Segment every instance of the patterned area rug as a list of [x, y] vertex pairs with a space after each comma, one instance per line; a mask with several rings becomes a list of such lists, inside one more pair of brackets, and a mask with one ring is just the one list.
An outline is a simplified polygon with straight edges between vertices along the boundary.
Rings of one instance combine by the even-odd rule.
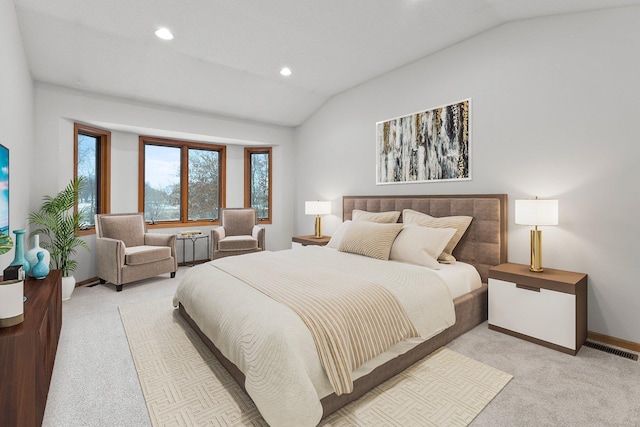
[[[120, 312], [153, 426], [267, 426], [250, 398], [244, 393], [196, 334], [173, 308], [170, 297], [120, 307]], [[512, 378], [512, 376], [443, 347], [418, 363], [374, 389], [359, 399], [322, 421], [321, 426], [467, 426]]]

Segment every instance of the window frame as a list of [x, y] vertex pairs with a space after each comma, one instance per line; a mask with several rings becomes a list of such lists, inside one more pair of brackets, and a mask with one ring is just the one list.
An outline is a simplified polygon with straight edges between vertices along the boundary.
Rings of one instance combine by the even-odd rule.
[[174, 228], [197, 225], [208, 226], [219, 224], [220, 222], [219, 218], [215, 220], [188, 220], [188, 149], [201, 149], [219, 152], [219, 172], [220, 176], [219, 181], [219, 187], [220, 210], [226, 206], [226, 146], [217, 144], [179, 140], [160, 138], [148, 136], [139, 136], [138, 199], [138, 210], [144, 214], [144, 208], [145, 196], [144, 191], [145, 185], [144, 181], [145, 173], [145, 145], [151, 145], [171, 147], [176, 147], [181, 149], [180, 160], [181, 158], [180, 181], [180, 220], [176, 221], [159, 221], [155, 224], [146, 223], [148, 228]]
[[268, 154], [268, 179], [269, 183], [268, 204], [268, 218], [258, 219], [258, 224], [271, 224], [273, 217], [272, 195], [273, 191], [272, 166], [272, 147], [245, 147], [244, 152], [244, 207], [251, 207], [251, 154]]
[[[110, 213], [111, 177], [111, 132], [107, 130], [102, 129], [80, 123], [74, 122], [74, 169], [73, 178], [78, 179], [78, 163], [79, 157], [78, 146], [79, 134], [82, 134], [94, 137], [98, 139], [96, 153], [96, 164], [99, 169], [96, 174], [98, 192], [97, 190], [98, 201], [96, 213]], [[84, 229], [80, 229], [76, 230], [76, 235], [81, 236], [95, 234], [95, 224]], [[76, 199], [74, 205], [74, 213], [78, 213], [78, 200]]]

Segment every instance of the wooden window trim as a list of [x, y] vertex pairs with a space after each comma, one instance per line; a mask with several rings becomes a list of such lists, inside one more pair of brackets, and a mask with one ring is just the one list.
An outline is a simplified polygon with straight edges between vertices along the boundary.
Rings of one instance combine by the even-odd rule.
[[[79, 158], [78, 147], [78, 134], [81, 133], [100, 138], [99, 151], [100, 162], [99, 167], [98, 178], [100, 183], [99, 188], [100, 213], [110, 213], [110, 207], [111, 167], [111, 132], [106, 130], [79, 123], [74, 123], [74, 180], [78, 175], [78, 162]], [[81, 236], [95, 234], [95, 225], [85, 229], [76, 231], [76, 236]], [[78, 211], [77, 199], [74, 206], [74, 213]]]
[[251, 154], [256, 153], [267, 153], [269, 158], [268, 163], [268, 177], [269, 183], [268, 206], [268, 218], [258, 220], [258, 223], [263, 224], [271, 224], [273, 219], [272, 200], [273, 183], [272, 176], [272, 147], [245, 147], [244, 152], [244, 207], [251, 207]]
[[[188, 168], [184, 167], [188, 162], [188, 149], [203, 149], [215, 151], [219, 151], [220, 157], [220, 190], [220, 208], [226, 207], [226, 146], [206, 143], [168, 139], [146, 136], [139, 136], [139, 150], [138, 157], [139, 161], [138, 198], [138, 211], [144, 213], [144, 198], [145, 144], [147, 144], [181, 148], [181, 183], [188, 183]], [[220, 220], [188, 220], [188, 203], [181, 203], [180, 221], [160, 221], [155, 224], [147, 224], [147, 228], [175, 228], [187, 226], [208, 226], [220, 224]], [[181, 185], [181, 200], [188, 200], [188, 185]]]

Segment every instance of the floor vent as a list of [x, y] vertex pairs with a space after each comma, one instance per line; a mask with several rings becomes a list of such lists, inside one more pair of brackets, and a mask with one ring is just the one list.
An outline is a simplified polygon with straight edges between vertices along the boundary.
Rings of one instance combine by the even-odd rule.
[[592, 348], [612, 354], [626, 358], [636, 361], [638, 360], [638, 355], [636, 354], [610, 347], [602, 344], [596, 343], [587, 340], [584, 344], [586, 346]]

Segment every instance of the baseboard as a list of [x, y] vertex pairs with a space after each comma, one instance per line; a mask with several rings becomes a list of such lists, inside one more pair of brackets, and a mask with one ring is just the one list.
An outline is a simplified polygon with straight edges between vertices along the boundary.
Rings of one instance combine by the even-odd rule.
[[76, 282], [76, 287], [88, 285], [100, 282], [98, 277], [94, 277], [89, 279], [88, 279], [78, 282]]
[[637, 352], [640, 352], [640, 344], [630, 341], [601, 334], [596, 332], [588, 331], [587, 338], [596, 341], [607, 344]]

